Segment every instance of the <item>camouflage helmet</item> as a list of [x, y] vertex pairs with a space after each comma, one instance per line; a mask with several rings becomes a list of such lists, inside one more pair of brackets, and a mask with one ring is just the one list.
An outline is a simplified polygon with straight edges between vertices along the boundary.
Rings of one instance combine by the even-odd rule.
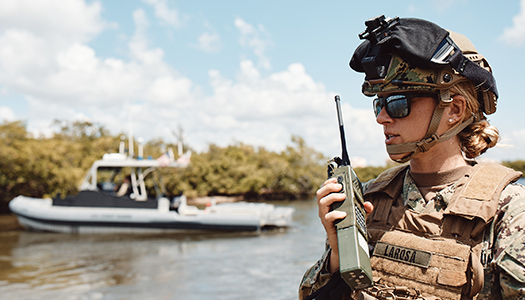
[[[365, 80], [362, 86], [362, 92], [368, 96], [384, 93], [415, 92], [431, 92], [436, 94], [440, 100], [434, 111], [430, 124], [425, 135], [421, 140], [407, 143], [386, 146], [389, 154], [397, 154], [410, 153], [397, 162], [406, 162], [418, 153], [427, 151], [437, 143], [450, 139], [459, 133], [484, 113], [491, 114], [495, 112], [498, 94], [494, 77], [488, 63], [467, 38], [462, 35], [446, 30], [431, 22], [413, 18], [387, 18], [380, 16], [365, 21], [366, 30], [358, 36], [365, 40], [355, 51], [350, 62], [350, 67], [356, 71], [366, 73]], [[467, 120], [461, 122], [441, 135], [436, 134], [444, 109], [452, 102], [449, 89], [458, 83], [471, 81], [478, 90], [477, 95], [481, 110]]]
[[432, 92], [440, 95], [441, 100], [445, 101], [450, 100], [448, 90], [459, 82], [470, 81], [476, 86], [481, 88], [478, 97], [482, 111], [486, 114], [495, 113], [498, 94], [491, 68], [487, 61], [476, 49], [469, 39], [458, 33], [446, 30], [433, 23], [423, 20], [410, 18], [402, 19], [397, 18], [392, 19], [381, 16], [382, 20], [371, 25], [376, 27], [376, 32], [369, 28], [372, 19], [367, 21], [367, 30], [359, 35], [366, 39], [355, 51], [349, 64], [353, 70], [367, 73], [362, 88], [363, 95], [372, 96], [381, 93], [404, 92]]
[[381, 93], [404, 92], [437, 92], [447, 89], [461, 81], [467, 81], [469, 80], [453, 71], [451, 67], [446, 67], [439, 69], [430, 69], [417, 67], [407, 62], [397, 55], [392, 55], [385, 77], [381, 79], [366, 79], [362, 86], [362, 93], [368, 96], [374, 96]]

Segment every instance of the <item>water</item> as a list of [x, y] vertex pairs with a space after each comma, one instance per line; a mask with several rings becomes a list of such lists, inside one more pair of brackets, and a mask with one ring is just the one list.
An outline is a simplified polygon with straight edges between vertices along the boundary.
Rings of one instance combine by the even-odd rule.
[[[297, 299], [297, 289], [303, 274], [321, 255], [324, 247], [325, 234], [317, 216], [317, 207], [314, 199], [308, 201], [290, 202], [283, 205], [296, 208], [292, 226], [288, 230], [265, 232], [260, 234], [246, 233], [138, 235], [80, 235], [39, 233], [20, 231], [0, 232], [0, 299], [114, 300], [155, 299], [183, 299], [188, 300], [229, 299]], [[523, 177], [519, 182], [525, 184]]]
[[303, 274], [321, 255], [324, 247], [325, 234], [318, 218], [315, 200], [290, 202], [283, 205], [295, 207], [293, 223], [290, 229], [259, 233], [182, 234], [146, 235], [81, 235], [38, 233], [21, 231], [0, 232], [0, 299], [65, 299], [69, 300], [160, 299], [184, 299], [190, 300], [213, 299], [297, 299], [297, 290]]

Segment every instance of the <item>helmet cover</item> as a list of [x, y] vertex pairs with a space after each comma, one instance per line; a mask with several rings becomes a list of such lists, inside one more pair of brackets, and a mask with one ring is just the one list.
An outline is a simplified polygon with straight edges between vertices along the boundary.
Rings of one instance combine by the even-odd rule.
[[366, 75], [362, 88], [362, 92], [369, 97], [381, 93], [420, 91], [440, 93], [444, 90], [444, 95], [448, 95], [448, 89], [459, 82], [470, 80], [475, 86], [480, 87], [481, 93], [478, 98], [484, 112], [489, 115], [495, 111], [498, 93], [492, 71], [484, 57], [478, 53], [473, 44], [463, 35], [448, 31], [431, 22], [413, 18], [396, 18], [392, 19], [382, 16], [366, 21], [367, 29], [359, 35], [365, 41], [358, 46], [354, 53], [350, 62], [351, 68]]

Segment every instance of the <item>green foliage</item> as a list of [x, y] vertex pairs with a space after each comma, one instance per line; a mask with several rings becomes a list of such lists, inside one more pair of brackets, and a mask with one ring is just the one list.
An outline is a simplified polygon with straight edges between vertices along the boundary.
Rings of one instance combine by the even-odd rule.
[[[184, 192], [189, 196], [225, 195], [240, 196], [250, 199], [292, 199], [312, 196], [325, 179], [325, 158], [311, 148], [306, 146], [302, 138], [293, 136], [293, 145], [278, 153], [240, 143], [225, 147], [210, 144], [208, 152], [192, 154], [190, 167], [175, 170], [171, 169], [163, 169], [161, 174], [166, 184], [168, 197]], [[93, 162], [109, 152], [117, 152], [120, 141], [120, 135], [112, 136], [100, 125], [87, 122], [75, 122], [71, 123], [56, 121], [59, 131], [52, 137], [33, 137], [26, 131], [24, 122], [6, 122], [0, 125], [0, 192], [0, 212], [7, 212], [7, 202], [19, 195], [34, 197], [51, 197], [58, 194], [65, 195], [76, 194], [78, 185]], [[144, 145], [144, 155], [156, 158], [169, 147], [176, 149], [175, 145], [166, 144], [159, 140], [154, 140]]]
[[355, 173], [358, 177], [363, 183], [375, 178], [384, 171], [388, 169], [390, 167], [382, 167], [372, 166], [370, 167], [366, 167], [354, 168]]
[[109, 131], [105, 129], [102, 125], [92, 123], [88, 121], [77, 121], [69, 122], [65, 121], [55, 120], [54, 125], [60, 127], [60, 132], [54, 136], [57, 138], [67, 139], [73, 141], [92, 141], [98, 138], [109, 136]]
[[[80, 135], [69, 135], [59, 134], [52, 138], [34, 138], [26, 132], [25, 125], [21, 122], [6, 122], [0, 125], [0, 191], [0, 212], [5, 211], [7, 202], [19, 195], [34, 197], [47, 197], [60, 193], [64, 195], [75, 193], [82, 177], [93, 162], [101, 157], [114, 143], [114, 138], [107, 136], [100, 136], [89, 138], [85, 138]], [[74, 128], [80, 124], [69, 124]]]
[[164, 176], [170, 178], [167, 182], [167, 189], [175, 194], [183, 192], [190, 197], [212, 195], [241, 195], [250, 199], [294, 199], [312, 195], [322, 183], [324, 179], [325, 166], [320, 163], [323, 159], [322, 155], [307, 147], [302, 139], [298, 137], [291, 137], [295, 147], [290, 146], [280, 153], [271, 152], [263, 148], [256, 149], [251, 146], [240, 143], [222, 148], [216, 145], [210, 145], [208, 152], [194, 154], [191, 159], [191, 163], [189, 167]]
[[380, 174], [386, 170], [399, 165], [401, 164], [391, 161], [384, 166], [372, 166], [366, 167], [354, 168], [354, 170], [356, 174], [363, 183], [364, 183], [372, 179], [374, 179]]

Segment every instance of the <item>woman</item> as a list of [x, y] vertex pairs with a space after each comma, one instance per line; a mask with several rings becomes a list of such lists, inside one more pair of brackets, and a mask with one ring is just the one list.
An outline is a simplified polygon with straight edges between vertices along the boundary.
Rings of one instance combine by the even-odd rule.
[[356, 50], [349, 65], [354, 69], [366, 74], [362, 92], [368, 96], [376, 96], [373, 103], [377, 122], [383, 126], [387, 150], [392, 161], [409, 163], [388, 170], [375, 179], [363, 185], [367, 223], [367, 234], [375, 286], [359, 291], [351, 291], [339, 275], [339, 249], [334, 221], [345, 218], [344, 212], [330, 210], [330, 205], [345, 198], [344, 193], [337, 193], [342, 187], [334, 178], [328, 179], [317, 192], [319, 216], [327, 234], [327, 247], [323, 257], [304, 275], [299, 292], [299, 299], [393, 299], [394, 294], [401, 299], [513, 299], [525, 296], [525, 239], [523, 232], [525, 225], [525, 188], [515, 182], [522, 174], [496, 164], [479, 164], [474, 159], [496, 144], [499, 138], [498, 130], [489, 124], [485, 115], [494, 113], [498, 94], [490, 66], [466, 37], [445, 30], [433, 23], [417, 19], [392, 19], [380, 17], [366, 22], [367, 30], [359, 36], [365, 40]]

